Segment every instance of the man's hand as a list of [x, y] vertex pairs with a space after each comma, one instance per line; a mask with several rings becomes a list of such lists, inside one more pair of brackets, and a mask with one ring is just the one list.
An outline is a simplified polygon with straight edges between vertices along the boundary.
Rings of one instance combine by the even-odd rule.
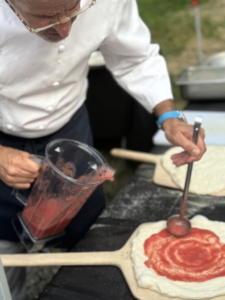
[[204, 143], [204, 138], [205, 136], [204, 129], [201, 128], [199, 133], [198, 140], [197, 144], [194, 144], [192, 140], [193, 132], [193, 125], [187, 124], [181, 120], [177, 119], [169, 119], [163, 122], [163, 127], [167, 140], [171, 142], [173, 145], [182, 147], [186, 151], [176, 154], [172, 155], [171, 158], [173, 162], [177, 167], [182, 165], [188, 163], [199, 160], [202, 157], [206, 150], [206, 147]]
[[[205, 134], [203, 129], [201, 128], [199, 133], [198, 140], [197, 144], [195, 145], [192, 140], [193, 134], [193, 125], [186, 124], [183, 120], [174, 118], [164, 120], [162, 127], [165, 133], [166, 138], [170, 142], [175, 146], [180, 146], [185, 150], [180, 153], [172, 155], [171, 159], [176, 166], [180, 166], [200, 159], [206, 151], [206, 147], [204, 141]], [[154, 112], [158, 117], [164, 113], [173, 110], [177, 110], [174, 104], [173, 100], [165, 100], [159, 104], [154, 108]]]
[[0, 146], [0, 179], [7, 185], [14, 188], [21, 189], [25, 189], [29, 188], [31, 184], [37, 177], [41, 166], [34, 162], [29, 159], [30, 155], [29, 153], [21, 151], [11, 148]]

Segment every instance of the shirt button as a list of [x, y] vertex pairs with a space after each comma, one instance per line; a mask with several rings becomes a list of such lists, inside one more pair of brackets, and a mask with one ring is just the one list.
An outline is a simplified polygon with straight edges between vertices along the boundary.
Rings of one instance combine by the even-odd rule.
[[60, 45], [58, 49], [59, 53], [60, 53], [64, 52], [65, 48], [65, 46], [64, 45]]
[[54, 81], [53, 86], [58, 86], [59, 84], [59, 82], [55, 82]]
[[7, 124], [6, 128], [7, 126], [7, 129], [12, 130], [13, 126], [11, 124]]

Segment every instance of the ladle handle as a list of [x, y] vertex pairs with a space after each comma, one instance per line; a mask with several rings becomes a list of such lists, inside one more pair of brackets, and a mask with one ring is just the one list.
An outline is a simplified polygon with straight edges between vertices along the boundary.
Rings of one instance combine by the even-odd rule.
[[[180, 217], [184, 217], [186, 209], [188, 195], [190, 182], [191, 178], [192, 170], [193, 166], [193, 162], [192, 162], [188, 164], [188, 166], [186, 176], [185, 185], [183, 194], [183, 198], [180, 211]], [[195, 119], [193, 134], [193, 141], [196, 145], [197, 144], [199, 132], [201, 127], [202, 119], [203, 118], [197, 117]]]

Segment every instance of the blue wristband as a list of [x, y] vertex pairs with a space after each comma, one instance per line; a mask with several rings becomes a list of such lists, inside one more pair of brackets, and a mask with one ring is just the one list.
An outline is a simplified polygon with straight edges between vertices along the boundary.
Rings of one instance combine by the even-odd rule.
[[162, 123], [166, 120], [171, 118], [175, 118], [184, 119], [182, 120], [186, 121], [184, 117], [180, 111], [169, 111], [165, 113], [160, 116], [157, 121], [157, 124], [159, 128], [162, 128]]

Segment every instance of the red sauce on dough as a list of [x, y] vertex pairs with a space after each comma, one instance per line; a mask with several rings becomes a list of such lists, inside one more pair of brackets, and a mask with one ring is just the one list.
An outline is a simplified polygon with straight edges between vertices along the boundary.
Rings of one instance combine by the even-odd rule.
[[158, 275], [166, 277], [174, 281], [195, 282], [203, 282], [218, 277], [225, 276], [225, 244], [221, 243], [217, 235], [210, 231], [196, 228], [192, 228], [188, 235], [181, 238], [174, 237], [165, 229], [147, 239], [144, 244], [144, 252], [148, 259], [145, 264], [148, 268], [152, 268]]

